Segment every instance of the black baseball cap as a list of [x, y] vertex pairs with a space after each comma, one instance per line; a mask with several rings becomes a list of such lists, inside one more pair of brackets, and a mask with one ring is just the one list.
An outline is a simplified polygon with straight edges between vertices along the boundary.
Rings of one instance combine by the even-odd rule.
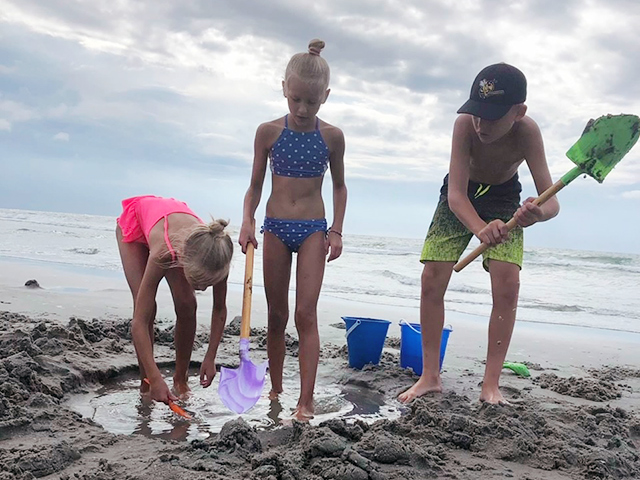
[[498, 63], [484, 68], [476, 77], [472, 86], [469, 100], [456, 112], [470, 114], [488, 120], [497, 120], [503, 117], [513, 105], [523, 103], [526, 99], [526, 90], [527, 84], [525, 76], [519, 69], [505, 63]]

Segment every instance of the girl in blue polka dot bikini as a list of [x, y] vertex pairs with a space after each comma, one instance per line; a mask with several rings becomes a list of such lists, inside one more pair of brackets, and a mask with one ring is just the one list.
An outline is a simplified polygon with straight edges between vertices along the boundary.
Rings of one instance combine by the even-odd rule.
[[[320, 40], [311, 40], [308, 53], [297, 53], [289, 61], [282, 84], [284, 95], [288, 101], [289, 114], [258, 126], [254, 146], [254, 160], [251, 181], [244, 200], [243, 224], [238, 239], [244, 253], [251, 242], [257, 248], [254, 214], [260, 201], [268, 160], [272, 174], [272, 191], [266, 206], [266, 216], [261, 230], [264, 234], [263, 257], [264, 282], [268, 309], [268, 325], [267, 346], [271, 384], [270, 398], [276, 399], [283, 390], [282, 378], [285, 353], [285, 328], [289, 317], [288, 296], [293, 252], [297, 252], [295, 323], [299, 336], [299, 356], [301, 391], [294, 417], [300, 420], [308, 420], [314, 413], [313, 397], [320, 347], [317, 323], [317, 305], [324, 273], [325, 259], [331, 261], [339, 257], [342, 251], [342, 227], [346, 209], [347, 191], [344, 180], [344, 136], [340, 129], [319, 119], [316, 115], [329, 94], [329, 65], [320, 55], [325, 43]], [[333, 223], [328, 230], [321, 190], [324, 173], [330, 167], [333, 186]]]

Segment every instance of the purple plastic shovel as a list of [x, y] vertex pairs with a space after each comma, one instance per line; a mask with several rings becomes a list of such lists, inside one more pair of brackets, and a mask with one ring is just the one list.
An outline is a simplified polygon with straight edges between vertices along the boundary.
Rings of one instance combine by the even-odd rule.
[[235, 369], [222, 367], [220, 377], [218, 392], [221, 400], [229, 409], [239, 414], [246, 412], [256, 404], [260, 397], [263, 389], [268, 362], [257, 365], [250, 360], [249, 355], [250, 320], [254, 250], [253, 244], [249, 243], [247, 247], [242, 312], [240, 336], [240, 366]]

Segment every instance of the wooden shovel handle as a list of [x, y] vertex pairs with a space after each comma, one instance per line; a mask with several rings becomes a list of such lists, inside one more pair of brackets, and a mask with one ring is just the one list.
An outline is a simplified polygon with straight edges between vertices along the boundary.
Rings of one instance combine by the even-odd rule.
[[250, 319], [253, 278], [254, 252], [254, 246], [250, 241], [247, 246], [245, 265], [244, 286], [243, 292], [242, 313], [241, 321], [240, 338], [250, 338]]
[[[490, 247], [487, 243], [482, 243], [463, 259], [454, 265], [453, 270], [459, 272]], [[565, 185], [562, 180], [559, 180], [546, 190], [532, 202], [538, 206], [543, 204], [561, 190]], [[515, 218], [511, 218], [506, 224], [509, 232], [517, 225]]]

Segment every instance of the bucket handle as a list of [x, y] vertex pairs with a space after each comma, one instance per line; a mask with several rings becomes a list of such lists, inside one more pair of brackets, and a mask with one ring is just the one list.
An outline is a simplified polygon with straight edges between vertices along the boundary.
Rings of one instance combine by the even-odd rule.
[[[411, 324], [407, 322], [403, 319], [402, 318], [399, 322], [400, 326], [405, 325], [407, 326], [417, 334], [421, 335], [421, 332], [415, 329]], [[453, 330], [452, 325], [448, 324], [443, 327], [443, 330], [447, 330], [451, 331]]]
[[354, 323], [346, 332], [346, 337], [348, 338], [351, 333], [362, 323], [360, 319], [359, 319], [354, 322]]
[[408, 326], [411, 330], [415, 332], [416, 334], [421, 335], [421, 332], [417, 330], [409, 323], [405, 321], [403, 320], [405, 319], [401, 319], [399, 323], [401, 326], [404, 325]]

